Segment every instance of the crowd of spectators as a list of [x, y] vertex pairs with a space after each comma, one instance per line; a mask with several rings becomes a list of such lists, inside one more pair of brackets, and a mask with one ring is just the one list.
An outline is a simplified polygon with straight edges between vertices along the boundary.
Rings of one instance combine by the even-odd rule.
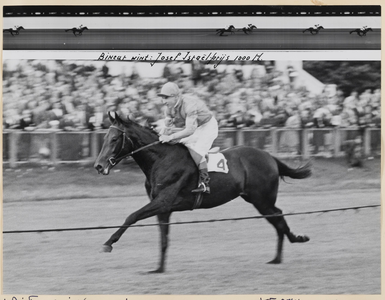
[[16, 68], [8, 68], [5, 61], [3, 68], [3, 129], [40, 130], [62, 130], [69, 131], [108, 129], [109, 123], [106, 112], [114, 110], [139, 122], [152, 124], [163, 118], [163, 109], [161, 100], [157, 95], [161, 86], [167, 81], [175, 81], [185, 93], [193, 93], [203, 99], [215, 114], [221, 128], [260, 128], [283, 127], [289, 128], [324, 127], [380, 127], [381, 117], [380, 106], [381, 90], [366, 90], [360, 94], [354, 91], [347, 97], [338, 89], [333, 93], [326, 90], [320, 94], [313, 94], [304, 87], [296, 87], [282, 79], [286, 74], [275, 69], [274, 64], [256, 64], [250, 74], [246, 78], [241, 66], [231, 68], [231, 70], [218, 71], [211, 66], [193, 62], [191, 74], [185, 74], [178, 64], [171, 63], [166, 65], [162, 76], [158, 78], [141, 78], [134, 69], [130, 74], [110, 75], [107, 62], [99, 65], [82, 64], [77, 61], [39, 60], [20, 60]]

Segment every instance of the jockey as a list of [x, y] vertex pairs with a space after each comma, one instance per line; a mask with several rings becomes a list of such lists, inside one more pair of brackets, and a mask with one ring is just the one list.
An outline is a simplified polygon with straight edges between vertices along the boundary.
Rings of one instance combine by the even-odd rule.
[[361, 31], [365, 31], [367, 27], [368, 26], [363, 26], [362, 28], [361, 26]]
[[210, 182], [207, 166], [206, 156], [218, 134], [218, 125], [217, 121], [204, 102], [195, 96], [191, 95], [182, 95], [177, 84], [169, 82], [162, 87], [161, 91], [158, 95], [162, 98], [162, 102], [166, 105], [166, 116], [165, 123], [166, 127], [158, 139], [163, 143], [173, 141], [184, 144], [188, 149], [199, 170], [199, 183], [197, 189], [192, 190], [193, 193], [199, 193], [201, 192], [210, 193], [209, 180]]

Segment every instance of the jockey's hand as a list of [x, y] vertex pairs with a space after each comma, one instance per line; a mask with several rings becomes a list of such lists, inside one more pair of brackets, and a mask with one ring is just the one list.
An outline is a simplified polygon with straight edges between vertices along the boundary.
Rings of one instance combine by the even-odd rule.
[[163, 143], [167, 143], [172, 141], [172, 137], [169, 135], [162, 135], [159, 137], [159, 141], [161, 141]]
[[171, 127], [173, 124], [173, 120], [171, 118], [167, 117], [164, 119], [164, 123], [166, 127]]

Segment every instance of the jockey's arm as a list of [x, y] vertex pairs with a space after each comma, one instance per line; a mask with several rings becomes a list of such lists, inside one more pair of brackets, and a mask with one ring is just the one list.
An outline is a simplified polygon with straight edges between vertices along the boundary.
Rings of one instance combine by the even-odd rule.
[[177, 132], [181, 131], [185, 129], [185, 127], [180, 128], [178, 127], [167, 127], [168, 132], [174, 133]]
[[170, 135], [170, 136], [172, 140], [181, 139], [189, 136], [193, 134], [197, 128], [197, 114], [192, 114], [187, 116], [185, 124], [185, 126], [183, 129], [182, 127], [180, 131], [177, 131]]

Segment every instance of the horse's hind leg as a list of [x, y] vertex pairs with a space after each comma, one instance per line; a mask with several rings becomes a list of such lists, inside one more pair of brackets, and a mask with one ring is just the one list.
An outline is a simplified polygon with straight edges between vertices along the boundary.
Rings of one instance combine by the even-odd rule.
[[291, 243], [300, 243], [309, 241], [309, 238], [306, 236], [295, 235], [292, 233], [283, 216], [281, 216], [282, 212], [279, 208], [273, 207], [270, 211], [270, 213], [262, 213], [265, 215], [277, 215], [279, 216], [269, 217], [266, 218], [276, 229], [278, 237], [277, 253], [275, 258], [268, 263], [273, 264], [278, 264], [282, 262], [283, 242], [284, 235], [286, 235]]
[[247, 196], [242, 196], [246, 201], [252, 203], [262, 215], [267, 216], [273, 216], [271, 217], [266, 217], [267, 221], [273, 225], [277, 232], [278, 237], [277, 250], [276, 257], [268, 263], [273, 264], [278, 264], [282, 262], [283, 243], [284, 239], [284, 235], [286, 235], [291, 243], [302, 242], [306, 242], [310, 239], [306, 236], [297, 236], [292, 233], [283, 216], [281, 216], [282, 212], [281, 210], [273, 205], [266, 205], [266, 201], [264, 205], [261, 205], [261, 201], [262, 197], [253, 197], [253, 199], [258, 199], [258, 202], [253, 202], [253, 200], [250, 201], [251, 198]]
[[[283, 243], [284, 241], [284, 234], [290, 230], [287, 224], [283, 218], [282, 216], [275, 216], [273, 217], [266, 217], [267, 221], [272, 224], [275, 228], [277, 233], [278, 239], [276, 257], [272, 260], [267, 263], [274, 264], [278, 264], [282, 262]], [[265, 208], [262, 209], [257, 207], [261, 214], [266, 216], [269, 215], [278, 215], [283, 214], [281, 210], [275, 207], [265, 209]]]

